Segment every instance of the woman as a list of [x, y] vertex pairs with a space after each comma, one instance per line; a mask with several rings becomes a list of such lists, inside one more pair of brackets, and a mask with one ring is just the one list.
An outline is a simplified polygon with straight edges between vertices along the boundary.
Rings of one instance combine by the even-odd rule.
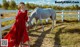
[[20, 42], [21, 43], [25, 43], [26, 41], [29, 42], [28, 32], [27, 34], [28, 29], [26, 27], [26, 23], [28, 19], [27, 12], [27, 10], [25, 8], [25, 4], [23, 2], [19, 2], [21, 3], [18, 5], [19, 10], [18, 11], [18, 15], [17, 13], [16, 19], [14, 24], [11, 28], [10, 32], [4, 37], [4, 39], [8, 39], [8, 47], [15, 47], [13, 46], [18, 47], [19, 47]]

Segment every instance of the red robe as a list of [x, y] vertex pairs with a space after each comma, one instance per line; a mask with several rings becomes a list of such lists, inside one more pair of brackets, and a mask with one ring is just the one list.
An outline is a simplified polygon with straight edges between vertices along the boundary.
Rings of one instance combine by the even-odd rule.
[[24, 42], [29, 41], [29, 39], [27, 31], [28, 30], [26, 26], [26, 23], [28, 19], [27, 12], [27, 10], [24, 11], [26, 12], [21, 12], [19, 9], [17, 16], [16, 15], [16, 20], [14, 24], [11, 28], [10, 32], [4, 37], [4, 39], [8, 39], [8, 47], [13, 47], [15, 44], [15, 46], [20, 44], [20, 42], [26, 43]]

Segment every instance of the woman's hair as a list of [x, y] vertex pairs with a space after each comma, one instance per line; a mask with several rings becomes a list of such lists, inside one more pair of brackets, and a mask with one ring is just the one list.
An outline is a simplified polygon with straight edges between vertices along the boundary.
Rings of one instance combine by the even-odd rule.
[[26, 4], [24, 2], [20, 2], [18, 6], [18, 10], [19, 9], [21, 8], [21, 4], [24, 5]]

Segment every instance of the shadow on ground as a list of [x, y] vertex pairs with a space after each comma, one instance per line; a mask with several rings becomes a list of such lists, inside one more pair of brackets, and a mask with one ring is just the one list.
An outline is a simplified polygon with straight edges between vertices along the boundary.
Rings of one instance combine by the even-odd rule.
[[[38, 36], [38, 39], [34, 42], [36, 43], [30, 46], [32, 47], [41, 47], [43, 41], [47, 33], [48, 34], [51, 30], [51, 28], [47, 30], [42, 32], [40, 36]], [[35, 37], [35, 36], [34, 35], [34, 37]]]
[[61, 43], [60, 36], [60, 35], [62, 31], [65, 27], [63, 27], [59, 29], [55, 34], [54, 43], [54, 47], [61, 47], [60, 41]]
[[80, 29], [66, 29], [65, 32], [61, 32], [64, 33], [76, 33], [80, 34]]
[[[51, 29], [52, 28], [46, 29], [48, 30], [41, 32], [43, 31], [40, 32], [41, 31], [36, 31], [38, 30], [42, 28], [42, 27], [38, 28], [37, 28], [34, 30], [29, 31], [29, 36], [38, 37], [38, 39], [34, 42], [36, 43], [30, 46], [33, 47], [41, 47], [43, 41], [46, 35], [46, 34], [50, 33]], [[60, 34], [63, 33], [79, 33], [80, 35], [80, 29], [66, 29], [65, 32], [62, 32], [62, 30], [67, 26], [63, 27], [62, 27], [54, 34], [55, 36], [53, 40], [54, 40], [54, 45], [53, 43], [54, 47], [61, 47], [60, 41], [61, 42], [60, 38]], [[58, 21], [56, 22], [60, 24], [54, 28], [56, 28], [63, 25], [67, 25], [66, 24], [62, 24], [62, 22]], [[71, 21], [64, 20], [64, 22], [70, 23], [73, 22], [79, 22], [77, 20]], [[33, 32], [39, 32], [42, 34], [40, 35], [30, 34]], [[7, 33], [6, 31], [3, 35], [3, 38]], [[46, 23], [50, 25], [52, 23]], [[8, 28], [7, 32], [9, 30]], [[44, 26], [47, 27], [49, 26]], [[44, 25], [46, 25], [45, 23]]]

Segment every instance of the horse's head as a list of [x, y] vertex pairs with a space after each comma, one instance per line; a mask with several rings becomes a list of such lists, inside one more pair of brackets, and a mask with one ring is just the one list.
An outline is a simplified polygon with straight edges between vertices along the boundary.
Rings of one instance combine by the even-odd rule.
[[31, 16], [29, 16], [28, 23], [27, 21], [28, 26], [32, 26], [32, 24], [30, 20], [31, 18]]
[[33, 22], [36, 22], [32, 19], [35, 18], [36, 14], [36, 11], [35, 10], [31, 12], [29, 16], [28, 25], [31, 26], [33, 25]]
[[31, 26], [32, 26], [34, 21], [33, 18], [35, 18], [35, 13], [32, 12], [29, 16], [28, 25]]

